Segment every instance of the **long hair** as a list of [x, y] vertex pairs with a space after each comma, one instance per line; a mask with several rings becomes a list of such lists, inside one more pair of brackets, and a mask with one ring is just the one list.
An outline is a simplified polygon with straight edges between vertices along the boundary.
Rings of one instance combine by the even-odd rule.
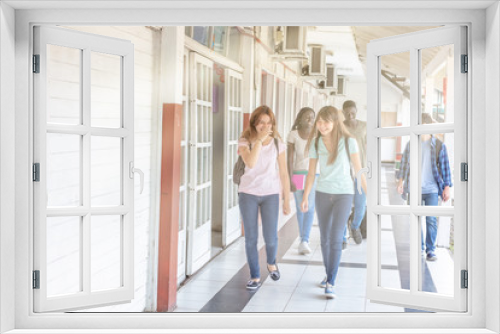
[[309, 137], [307, 142], [306, 149], [306, 155], [313, 140], [317, 152], [318, 150], [318, 143], [321, 136], [321, 132], [317, 128], [317, 123], [319, 119], [329, 122], [333, 122], [333, 129], [330, 135], [333, 145], [333, 150], [330, 154], [328, 160], [328, 164], [333, 164], [337, 158], [338, 152], [338, 144], [340, 140], [344, 137], [350, 138], [351, 136], [343, 122], [344, 122], [344, 117], [342, 113], [336, 108], [332, 106], [326, 106], [321, 108], [317, 115], [314, 125], [314, 128]]
[[308, 107], [305, 107], [301, 109], [297, 115], [291, 130], [297, 130], [299, 127], [300, 122], [303, 117], [308, 113], [311, 112], [314, 114], [315, 114], [314, 110], [312, 108]]
[[272, 137], [281, 139], [281, 138], [277, 130], [275, 116], [271, 109], [268, 106], [264, 105], [256, 108], [252, 113], [250, 119], [250, 124], [242, 133], [241, 137], [245, 139], [249, 142], [253, 141], [257, 136], [256, 125], [262, 115], [267, 115], [270, 117], [272, 126]]

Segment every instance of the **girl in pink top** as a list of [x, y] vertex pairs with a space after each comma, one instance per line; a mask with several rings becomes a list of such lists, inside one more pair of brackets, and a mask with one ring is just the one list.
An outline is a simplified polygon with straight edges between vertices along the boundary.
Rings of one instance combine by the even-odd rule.
[[281, 140], [276, 128], [275, 118], [271, 109], [265, 105], [254, 110], [250, 119], [250, 126], [243, 132], [239, 142], [239, 153], [245, 164], [245, 171], [240, 180], [239, 189], [239, 206], [243, 221], [245, 234], [245, 246], [247, 259], [250, 269], [251, 278], [246, 285], [247, 289], [257, 289], [260, 285], [260, 271], [257, 246], [258, 236], [258, 215], [260, 210], [264, 240], [266, 245], [267, 267], [270, 277], [274, 280], [279, 280], [280, 276], [279, 270], [276, 264], [276, 258], [278, 241], [277, 232], [279, 212], [279, 193], [283, 188], [283, 213], [286, 215], [290, 213], [289, 196], [290, 187], [285, 154], [285, 145]]

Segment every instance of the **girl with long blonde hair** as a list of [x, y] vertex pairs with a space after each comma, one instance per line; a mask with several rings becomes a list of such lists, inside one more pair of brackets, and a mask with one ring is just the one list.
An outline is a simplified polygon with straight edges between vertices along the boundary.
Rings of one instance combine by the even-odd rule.
[[[317, 179], [315, 205], [319, 223], [322, 255], [327, 279], [324, 280], [325, 296], [329, 299], [335, 298], [334, 286], [338, 271], [341, 256], [344, 230], [351, 208], [355, 191], [351, 171], [351, 163], [356, 173], [361, 169], [361, 165], [357, 143], [355, 139], [351, 137], [344, 124], [344, 116], [337, 108], [330, 106], [325, 106], [318, 112], [314, 126], [314, 130], [310, 134], [306, 148], [309, 155], [309, 171], [307, 176], [303, 199], [301, 205], [302, 212], [307, 212], [309, 206], [308, 197], [314, 183], [316, 169], [318, 162], [320, 166], [320, 173]], [[361, 183], [366, 194], [366, 180], [363, 174]]]

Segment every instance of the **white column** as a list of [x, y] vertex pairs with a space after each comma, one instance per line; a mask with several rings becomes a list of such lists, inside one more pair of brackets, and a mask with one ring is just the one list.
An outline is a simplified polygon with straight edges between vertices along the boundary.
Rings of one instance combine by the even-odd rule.
[[255, 58], [255, 39], [249, 36], [242, 35], [240, 38], [241, 61], [240, 65], [244, 68], [242, 86], [242, 107], [244, 113], [251, 113], [256, 107], [257, 86], [261, 87], [261, 85], [255, 85], [255, 82], [259, 82], [262, 80], [255, 80], [256, 76], [261, 76], [260, 70], [256, 73]]

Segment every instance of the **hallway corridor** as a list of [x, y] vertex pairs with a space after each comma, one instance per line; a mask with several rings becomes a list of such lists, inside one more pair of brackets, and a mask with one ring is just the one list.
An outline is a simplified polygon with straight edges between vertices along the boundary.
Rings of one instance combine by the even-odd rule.
[[[250, 275], [245, 256], [244, 238], [240, 238], [182, 285], [178, 291], [176, 312], [221, 312], [225, 313], [244, 312], [422, 312], [422, 311], [375, 303], [366, 298], [366, 258], [367, 246], [366, 239], [358, 246], [350, 238], [348, 247], [343, 252], [335, 290], [337, 297], [332, 300], [325, 299], [324, 290], [318, 286], [325, 274], [321, 255], [319, 230], [316, 220], [313, 226], [310, 239], [311, 255], [300, 255], [297, 250], [299, 242], [297, 222], [294, 216], [279, 229], [279, 244], [277, 261], [281, 274], [279, 282], [268, 279], [265, 263], [265, 250], [261, 234], [259, 241], [262, 286], [255, 291], [249, 291], [244, 287]], [[381, 252], [383, 257], [382, 274], [384, 286], [407, 289], [409, 272], [409, 258], [401, 255], [409, 253], [409, 246], [404, 239], [407, 234], [404, 225], [394, 220], [382, 220], [382, 247]], [[425, 269], [422, 285], [424, 291], [446, 293], [451, 287], [447, 286], [449, 269], [453, 267], [453, 260], [448, 249], [437, 247], [438, 262], [428, 262], [422, 257], [422, 263]], [[382, 167], [385, 175], [382, 190], [393, 204], [402, 201], [395, 188], [394, 177], [393, 165], [386, 165]]]

